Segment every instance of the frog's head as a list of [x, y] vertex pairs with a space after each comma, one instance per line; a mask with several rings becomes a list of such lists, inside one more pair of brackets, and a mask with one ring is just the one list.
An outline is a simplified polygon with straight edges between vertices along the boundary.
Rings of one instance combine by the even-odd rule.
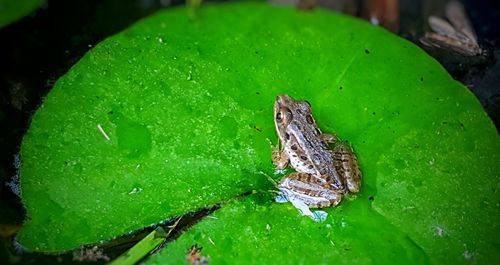
[[288, 125], [293, 119], [293, 113], [294, 105], [296, 104], [294, 99], [289, 96], [285, 94], [284, 94], [276, 96], [276, 100], [274, 106], [274, 120], [278, 130], [284, 126]]
[[309, 102], [304, 100], [296, 100], [286, 94], [281, 94], [276, 97], [275, 105], [274, 107], [275, 119], [277, 120], [280, 118], [284, 119], [285, 123], [287, 120], [287, 118], [292, 119], [294, 115], [301, 115], [305, 116], [311, 114], [311, 107]]

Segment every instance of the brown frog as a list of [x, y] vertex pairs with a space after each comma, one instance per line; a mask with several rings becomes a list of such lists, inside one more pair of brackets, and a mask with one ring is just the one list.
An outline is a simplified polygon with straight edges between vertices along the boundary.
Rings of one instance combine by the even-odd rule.
[[[273, 150], [273, 162], [278, 169], [285, 169], [289, 163], [297, 171], [286, 176], [279, 182], [278, 187], [283, 194], [290, 200], [299, 200], [305, 203], [309, 208], [320, 208], [334, 206], [340, 202], [343, 195], [349, 192], [358, 192], [361, 181], [361, 175], [356, 158], [349, 146], [338, 140], [336, 136], [322, 133], [312, 116], [310, 104], [306, 101], [295, 100], [289, 96], [284, 94], [277, 96], [274, 107], [274, 121], [281, 145], [281, 148]], [[328, 144], [334, 144], [333, 150], [329, 149]]]

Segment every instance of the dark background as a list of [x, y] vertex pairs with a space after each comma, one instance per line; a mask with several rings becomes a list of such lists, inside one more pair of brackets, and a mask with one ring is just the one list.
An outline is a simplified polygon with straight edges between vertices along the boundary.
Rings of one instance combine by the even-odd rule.
[[[24, 264], [35, 263], [71, 262], [72, 258], [71, 254], [56, 256], [47, 256], [39, 254], [20, 254], [12, 244], [14, 233], [22, 224], [24, 216], [23, 208], [19, 198], [11, 190], [7, 184], [17, 173], [15, 161], [23, 135], [29, 126], [30, 118], [57, 79], [61, 76], [89, 50], [103, 39], [124, 29], [139, 19], [159, 10], [170, 6], [184, 4], [182, 0], [49, 0], [31, 15], [0, 29], [0, 218], [0, 263]], [[436, 58], [442, 61], [449, 72], [473, 91], [498, 128], [500, 128], [500, 66], [495, 58], [500, 58], [500, 45], [498, 21], [500, 21], [499, 1], [481, 1], [465, 0], [464, 4], [478, 35], [479, 42], [488, 54], [488, 58], [480, 64], [457, 63], [444, 60], [437, 54]], [[418, 38], [427, 30], [426, 19], [429, 13], [441, 13], [439, 2], [400, 0], [400, 26], [397, 33], [419, 45]], [[361, 8], [365, 1], [355, 1]], [[361, 15], [360, 11], [353, 15]]]

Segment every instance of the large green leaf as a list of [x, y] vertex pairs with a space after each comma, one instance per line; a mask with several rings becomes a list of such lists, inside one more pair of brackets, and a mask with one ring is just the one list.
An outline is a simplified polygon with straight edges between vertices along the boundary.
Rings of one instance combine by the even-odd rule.
[[0, 28], [5, 26], [31, 13], [43, 3], [43, 0], [0, 0]]
[[269, 200], [263, 201], [264, 196], [260, 195], [238, 202], [226, 205], [220, 210], [183, 235], [160, 253], [148, 260], [146, 264], [185, 264], [187, 250], [195, 245], [202, 248], [200, 255], [207, 256], [213, 264], [374, 264], [429, 264], [429, 258], [421, 247], [417, 245], [403, 232], [392, 225], [384, 217], [369, 209], [369, 199], [346, 202], [346, 207], [342, 206], [329, 211], [329, 216], [324, 222], [316, 223], [307, 218], [299, 216], [291, 204], [284, 205], [270, 204]]
[[[30, 249], [41, 251], [61, 251], [111, 238], [201, 207], [228, 200], [249, 191], [271, 189], [271, 184], [258, 171], [272, 173], [269, 139], [276, 140], [272, 118], [272, 106], [276, 94], [285, 93], [310, 101], [317, 121], [324, 132], [335, 132], [355, 147], [364, 176], [361, 193], [331, 210], [327, 223], [315, 223], [299, 215], [290, 205], [275, 205], [270, 198], [223, 204], [217, 224], [207, 219], [165, 250], [167, 257], [182, 259], [188, 245], [199, 243], [215, 263], [234, 263], [233, 251], [242, 252], [241, 257], [265, 260], [335, 262], [341, 254], [345, 263], [386, 263], [391, 260], [375, 251], [389, 251], [396, 262], [467, 263], [492, 263], [500, 259], [498, 192], [500, 165], [500, 138], [478, 102], [466, 88], [453, 80], [440, 65], [415, 46], [383, 30], [351, 18], [324, 11], [302, 12], [289, 8], [240, 3], [202, 7], [195, 20], [190, 20], [184, 8], [172, 9], [150, 17], [99, 44], [59, 80], [35, 115], [22, 144], [21, 186], [29, 219], [19, 235], [19, 241]], [[268, 222], [277, 229], [266, 238], [267, 244], [283, 251], [274, 251], [254, 246], [256, 240], [264, 237], [262, 225]], [[211, 247], [197, 236], [212, 230], [215, 246]], [[331, 239], [338, 248], [343, 242], [353, 246], [348, 254], [332, 248]], [[342, 219], [353, 226], [348, 229], [342, 229]], [[312, 258], [317, 253], [335, 252]], [[99, 131], [98, 124], [106, 131], [106, 136]]]

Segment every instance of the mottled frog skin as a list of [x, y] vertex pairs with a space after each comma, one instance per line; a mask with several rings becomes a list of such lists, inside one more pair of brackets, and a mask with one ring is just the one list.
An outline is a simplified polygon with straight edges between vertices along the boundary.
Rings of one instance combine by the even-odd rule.
[[[285, 169], [289, 164], [297, 171], [286, 176], [279, 182], [278, 187], [285, 195], [292, 199], [298, 199], [304, 202], [309, 208], [320, 208], [338, 205], [341, 200], [343, 194], [358, 192], [361, 181], [361, 175], [356, 158], [349, 146], [342, 142], [334, 135], [322, 133], [312, 116], [310, 104], [306, 101], [295, 100], [289, 96], [284, 94], [277, 96], [274, 107], [274, 120], [281, 147], [273, 150], [273, 162], [278, 169]], [[334, 146], [333, 150], [329, 149], [330, 144]]]

